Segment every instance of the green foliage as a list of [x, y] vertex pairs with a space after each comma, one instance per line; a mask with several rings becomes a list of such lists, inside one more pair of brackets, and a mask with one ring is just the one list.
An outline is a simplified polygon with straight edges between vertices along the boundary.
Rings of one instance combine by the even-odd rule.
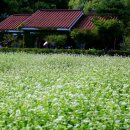
[[46, 1], [48, 0], [37, 0], [39, 1], [35, 0], [2, 0], [1, 4], [0, 2], [1, 7], [4, 7], [1, 9], [0, 10], [3, 10], [0, 13], [14, 14], [15, 13], [31, 13], [39, 9], [50, 9], [59, 8], [57, 9], [62, 8], [67, 8], [68, 6], [68, 0], [64, 1], [65, 0], [55, 0], [57, 1], [52, 0]]
[[50, 8], [48, 4], [44, 2], [39, 1], [37, 2], [36, 2], [34, 6], [35, 6], [35, 10], [42, 9], [49, 9]]
[[94, 48], [88, 50], [74, 49], [47, 49], [31, 48], [0, 48], [0, 52], [7, 53], [13, 52], [14, 53], [18, 52], [25, 53], [23, 52], [34, 54], [64, 54], [62, 53], [67, 54], [75, 54], [90, 55], [95, 55], [99, 56], [104, 55], [108, 55], [115, 56], [113, 55], [126, 56], [130, 56], [130, 51], [128, 50], [129, 51], [123, 50], [111, 50], [107, 51], [101, 50], [92, 49]]
[[74, 41], [81, 43], [79, 42], [84, 43], [86, 42], [86, 41], [85, 37], [86, 39], [86, 32], [91, 32], [88, 30], [84, 30], [76, 29], [72, 31], [71, 34], [72, 39], [76, 40]]
[[126, 37], [128, 35], [130, 35], [130, 21], [129, 23], [128, 21], [127, 26], [125, 29], [125, 33]]
[[54, 55], [50, 55], [18, 53], [0, 53], [0, 81], [1, 85], [0, 90], [0, 125], [1, 129], [8, 130], [67, 130], [122, 130], [124, 129], [129, 130], [130, 126], [130, 117], [129, 112], [130, 106], [129, 102], [130, 96], [130, 76], [129, 72], [130, 68], [130, 58], [126, 56], [126, 58], [114, 56], [115, 57], [103, 56], [99, 57], [95, 56], [73, 55], [59, 54]]
[[123, 26], [122, 22], [119, 21], [114, 19], [104, 20], [97, 19], [93, 20], [93, 22], [95, 25], [97, 29], [99, 38], [100, 38], [100, 41], [101, 39], [104, 45], [104, 48], [109, 49], [116, 49], [115, 43], [117, 42], [115, 41], [116, 39], [117, 38], [123, 35]]
[[97, 28], [98, 32], [103, 34], [106, 35], [104, 34], [109, 34], [109, 36], [111, 36], [115, 37], [121, 35], [123, 31], [123, 26], [122, 22], [119, 21], [114, 19], [104, 20], [96, 19], [93, 21]]
[[7, 40], [11, 41], [14, 41], [15, 39], [15, 37], [11, 34], [4, 34], [3, 38], [4, 40], [5, 41], [9, 41]]
[[92, 54], [95, 55], [93, 54], [98, 55], [98, 51], [95, 49], [93, 48], [88, 50], [88, 54]]
[[73, 9], [83, 9], [84, 7], [88, 2], [88, 0], [70, 0], [69, 3], [69, 7]]
[[3, 36], [4, 42], [4, 47], [24, 47], [24, 43], [23, 39], [20, 39], [16, 37], [11, 34], [6, 34]]
[[67, 36], [65, 35], [48, 35], [47, 37], [46, 35], [46, 39], [50, 44], [54, 45], [59, 48], [63, 48], [65, 45], [67, 38]]
[[95, 12], [102, 13], [113, 13], [111, 14], [121, 15], [122, 14], [124, 9], [125, 9], [125, 5], [123, 1], [124, 0], [118, 0], [118, 2], [115, 0], [91, 0], [93, 1], [89, 1], [87, 5], [86, 3], [84, 10], [88, 12], [88, 11], [92, 11], [93, 9], [97, 11]]
[[95, 37], [96, 40], [97, 33], [96, 30], [81, 29], [76, 29], [72, 31], [71, 34], [72, 39], [76, 42], [82, 44], [86, 44], [86, 45], [91, 43]]
[[130, 1], [128, 0], [118, 0], [118, 3], [117, 0], [91, 0], [93, 1], [89, 1], [84, 7], [84, 10], [86, 13], [94, 11], [95, 12], [101, 14], [109, 14], [107, 13], [113, 14], [119, 17], [120, 21], [121, 19], [125, 25], [130, 21]]
[[88, 2], [86, 5], [85, 4], [83, 9], [86, 14], [90, 12], [94, 12], [92, 11], [97, 12], [97, 7], [99, 7], [102, 1], [100, 0], [91, 0], [93, 1], [88, 1]]
[[15, 39], [16, 40], [14, 36], [11, 34], [4, 34], [3, 38], [4, 42], [3, 40], [3, 46], [5, 47], [12, 46], [10, 45], [8, 44], [11, 43], [9, 44], [15, 43]]
[[130, 0], [117, 0], [119, 1], [115, 0], [70, 0], [69, 4], [70, 8], [77, 9], [83, 9], [84, 11], [84, 12], [88, 14], [89, 12], [92, 13], [104, 14], [108, 14], [118, 16], [118, 18], [122, 21], [125, 26], [124, 25], [124, 29], [127, 28], [128, 24], [128, 23], [130, 20]]

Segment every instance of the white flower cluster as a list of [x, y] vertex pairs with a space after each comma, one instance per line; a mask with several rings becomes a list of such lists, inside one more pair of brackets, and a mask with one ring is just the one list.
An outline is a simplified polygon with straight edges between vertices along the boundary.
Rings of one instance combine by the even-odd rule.
[[9, 129], [12, 130], [33, 130], [31, 129], [40, 130], [107, 130], [121, 130], [130, 129], [130, 58], [114, 57], [104, 56], [100, 57], [79, 55], [67, 55], [63, 54], [49, 55], [36, 55], [32, 54], [20, 53], [0, 53], [0, 129], [5, 130]]

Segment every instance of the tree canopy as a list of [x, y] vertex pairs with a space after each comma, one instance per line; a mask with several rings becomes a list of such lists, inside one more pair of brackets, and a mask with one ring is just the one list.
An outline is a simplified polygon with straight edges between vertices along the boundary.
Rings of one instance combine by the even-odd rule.
[[22, 13], [30, 13], [34, 12], [39, 9], [55, 9], [53, 8], [61, 9], [68, 8], [68, 1], [70, 0], [48, 0], [50, 1], [46, 0], [1, 0], [0, 5], [1, 9], [0, 7], [0, 12], [2, 16], [5, 12], [7, 14]]

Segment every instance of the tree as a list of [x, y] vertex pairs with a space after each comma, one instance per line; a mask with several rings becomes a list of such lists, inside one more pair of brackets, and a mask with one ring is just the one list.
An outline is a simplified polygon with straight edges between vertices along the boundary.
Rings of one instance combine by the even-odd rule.
[[88, 2], [90, 0], [70, 0], [69, 3], [69, 7], [72, 9], [84, 9], [84, 7]]
[[93, 42], [94, 38], [96, 40], [97, 33], [96, 30], [81, 29], [76, 29], [72, 31], [71, 34], [72, 39], [74, 40], [81, 49], [90, 48], [92, 47]]
[[10, 15], [10, 14], [19, 13], [32, 13], [39, 9], [51, 9], [58, 8], [56, 9], [64, 8], [68, 8], [68, 1], [70, 0], [56, 0], [58, 1], [52, 0], [47, 1], [49, 0], [2, 0], [1, 4], [0, 2], [1, 7], [5, 7], [3, 6], [6, 5], [6, 8], [4, 8], [0, 9], [4, 12], [5, 12]]
[[98, 33], [99, 37], [100, 35], [100, 40], [101, 38], [104, 45], [104, 48], [109, 49], [116, 49], [116, 43], [117, 37], [118, 39], [120, 35], [121, 37], [123, 33], [123, 26], [122, 22], [114, 19], [105, 20], [105, 21], [98, 19], [96, 19], [95, 18], [94, 23], [96, 26]]
[[69, 0], [43, 0], [50, 5], [52, 6], [50, 7], [55, 7], [57, 9], [67, 9], [68, 8], [68, 4]]
[[97, 11], [97, 7], [99, 7], [102, 1], [103, 0], [91, 0], [93, 1], [88, 1], [88, 3], [86, 5], [85, 4], [83, 9], [85, 13], [88, 13], [93, 11]]
[[37, 10], [38, 9], [45, 8], [49, 8], [49, 5], [42, 0], [37, 1], [35, 0], [29, 1], [31, 0], [4, 0], [4, 2], [5, 2], [7, 6], [7, 10], [5, 10], [8, 14], [21, 13], [31, 13]]
[[99, 14], [107, 14], [105, 13], [109, 14], [107, 13], [112, 14], [118, 16], [120, 20], [122, 20], [125, 25], [127, 25], [127, 22], [130, 21], [130, 0], [118, 0], [118, 3], [117, 0], [91, 0], [93, 1], [89, 1], [84, 7], [84, 11], [87, 13], [93, 11], [94, 11]]
[[118, 10], [124, 9], [124, 4], [122, 0], [118, 0], [118, 2], [115, 0], [91, 0], [93, 1], [89, 1], [85, 6], [84, 10], [87, 11], [87, 12], [93, 10], [94, 8], [97, 12], [101, 13], [105, 12], [103, 13], [119, 13]]

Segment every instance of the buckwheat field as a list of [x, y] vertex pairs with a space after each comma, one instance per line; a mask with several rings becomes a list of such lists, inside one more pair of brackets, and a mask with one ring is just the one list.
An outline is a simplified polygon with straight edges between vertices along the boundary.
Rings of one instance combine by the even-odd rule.
[[56, 54], [51, 55], [37, 54], [15, 53], [0, 53], [0, 130], [130, 130], [130, 57], [123, 57], [113, 56], [115, 57], [103, 56], [99, 57], [93, 56], [76, 55]]

